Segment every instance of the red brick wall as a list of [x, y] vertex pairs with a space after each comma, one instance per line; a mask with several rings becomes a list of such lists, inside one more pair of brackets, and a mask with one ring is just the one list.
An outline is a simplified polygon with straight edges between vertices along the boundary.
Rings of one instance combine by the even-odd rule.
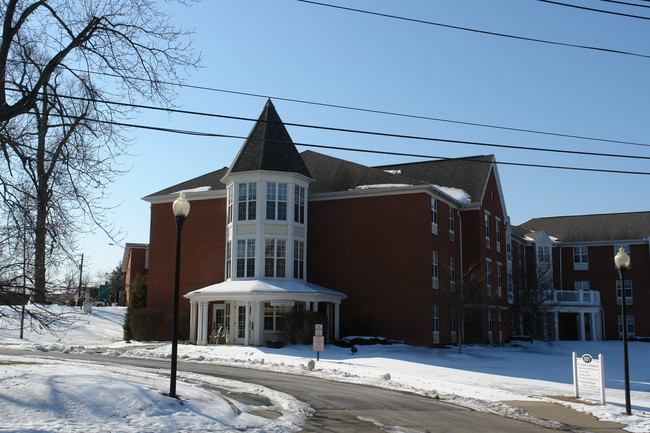
[[[191, 209], [182, 230], [180, 283], [180, 312], [189, 312], [189, 302], [182, 295], [205, 286], [224, 281], [226, 224], [225, 226], [226, 199], [216, 199], [191, 201]], [[147, 306], [162, 309], [171, 312], [173, 308], [173, 300], [176, 242], [176, 222], [171, 209], [171, 202], [151, 205], [150, 248]]]
[[[403, 339], [412, 344], [432, 345], [432, 307], [436, 294], [432, 287], [431, 255], [433, 247], [438, 250], [441, 257], [449, 257], [449, 241], [440, 240], [435, 247], [431, 229], [431, 197], [422, 193], [313, 202], [309, 202], [308, 263], [308, 278], [311, 282], [348, 294], [341, 306], [341, 336], [370, 333], [390, 338]], [[448, 239], [448, 212], [445, 204], [439, 202], [439, 239]], [[441, 304], [441, 317], [445, 310]]]

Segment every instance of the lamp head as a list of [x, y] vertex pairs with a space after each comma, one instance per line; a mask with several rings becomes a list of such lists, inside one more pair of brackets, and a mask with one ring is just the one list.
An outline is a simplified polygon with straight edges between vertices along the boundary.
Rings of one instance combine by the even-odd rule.
[[625, 269], [629, 268], [630, 264], [630, 259], [629, 255], [625, 252], [624, 248], [620, 247], [618, 252], [615, 256], [614, 261], [615, 259], [615, 264], [618, 269]]
[[181, 217], [186, 218], [189, 213], [190, 209], [190, 205], [189, 201], [185, 197], [184, 192], [180, 192], [178, 198], [173, 202], [172, 209], [175, 217]]

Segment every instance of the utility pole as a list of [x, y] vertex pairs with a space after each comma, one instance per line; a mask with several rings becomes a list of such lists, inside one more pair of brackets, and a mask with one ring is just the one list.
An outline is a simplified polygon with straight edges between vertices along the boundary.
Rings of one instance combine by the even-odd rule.
[[[79, 280], [78, 295], [78, 299], [81, 300], [82, 296], [82, 278], [83, 270], [84, 254], [82, 254], [81, 257], [80, 271]], [[83, 302], [82, 305], [83, 307]]]

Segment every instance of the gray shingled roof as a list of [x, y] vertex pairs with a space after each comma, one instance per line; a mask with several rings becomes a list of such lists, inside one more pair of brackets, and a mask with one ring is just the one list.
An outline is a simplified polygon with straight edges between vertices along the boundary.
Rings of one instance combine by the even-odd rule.
[[469, 194], [472, 202], [478, 202], [482, 201], [482, 196], [484, 192], [491, 166], [494, 159], [494, 155], [483, 155], [463, 158], [390, 165], [375, 167], [382, 169], [400, 170], [402, 175], [425, 181], [431, 184], [448, 187], [459, 188], [463, 190]]
[[255, 124], [231, 166], [229, 173], [263, 170], [298, 173], [311, 178], [311, 175], [301, 158], [290, 136], [270, 99], [269, 98], [258, 120]]
[[306, 151], [301, 153], [302, 158], [311, 173], [314, 180], [309, 189], [310, 193], [320, 193], [352, 190], [358, 187], [372, 185], [429, 185], [425, 182], [386, 172], [382, 169], [369, 167], [311, 151]]
[[208, 186], [213, 190], [225, 190], [226, 186], [220, 181], [225, 175], [228, 170], [228, 166], [220, 169], [192, 179], [164, 189], [147, 196], [144, 198], [167, 195], [184, 190], [188, 190]]
[[650, 212], [632, 212], [630, 213], [621, 213], [586, 215], [550, 217], [534, 218], [518, 226], [516, 230], [518, 234], [524, 235], [529, 232], [543, 231], [549, 235], [559, 239], [561, 242], [608, 241], [634, 239], [644, 239], [650, 237]]

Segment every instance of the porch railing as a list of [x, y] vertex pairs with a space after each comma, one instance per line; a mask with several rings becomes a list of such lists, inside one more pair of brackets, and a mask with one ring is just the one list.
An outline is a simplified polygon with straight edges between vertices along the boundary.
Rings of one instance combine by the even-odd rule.
[[589, 305], [600, 305], [600, 292], [591, 290], [556, 290], [554, 293], [554, 301], [559, 304]]

